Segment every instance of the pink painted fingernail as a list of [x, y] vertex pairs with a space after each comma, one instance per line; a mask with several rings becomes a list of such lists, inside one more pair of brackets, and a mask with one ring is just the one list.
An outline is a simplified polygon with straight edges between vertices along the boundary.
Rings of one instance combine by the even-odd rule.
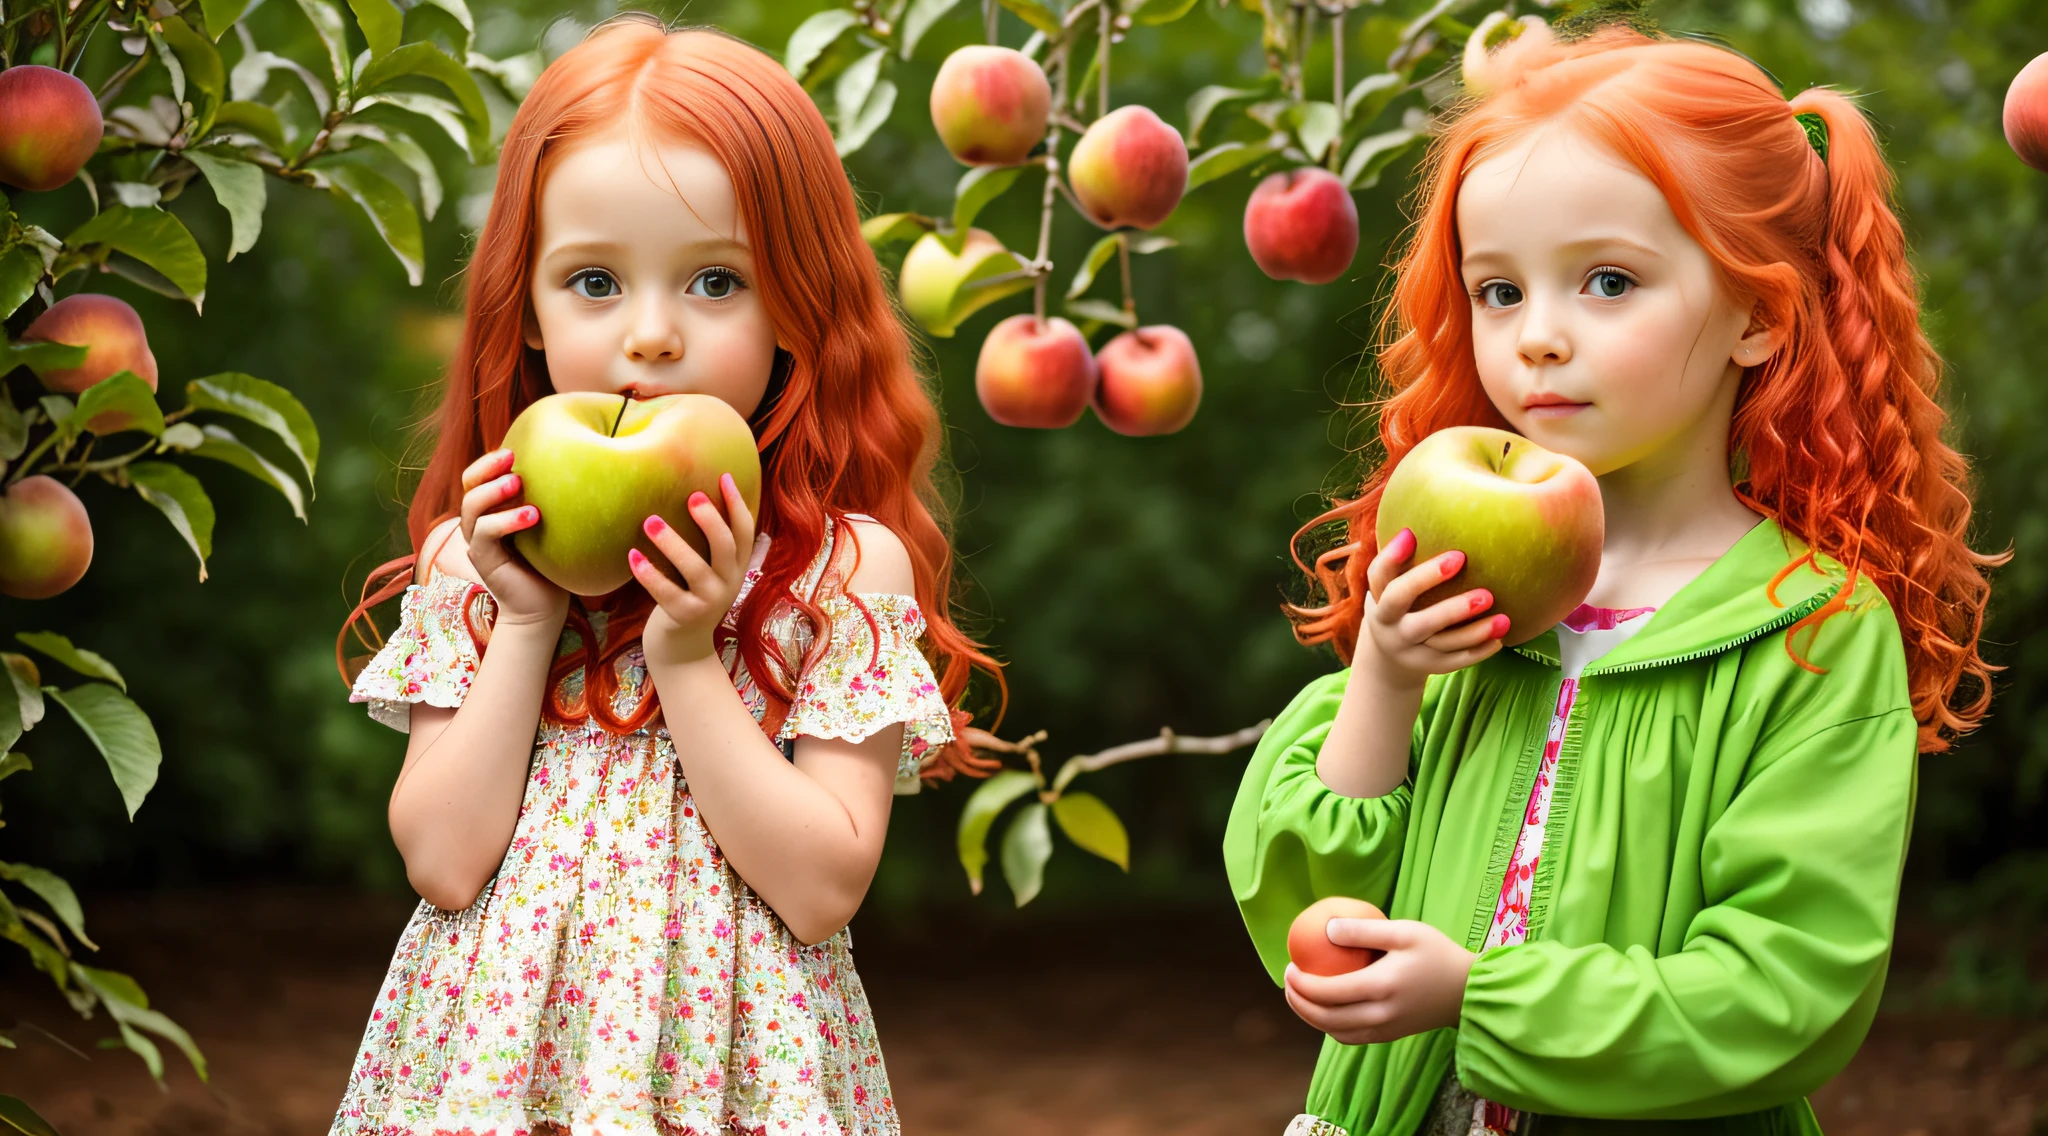
[[1446, 553], [1441, 562], [1440, 569], [1443, 577], [1448, 578], [1457, 574], [1462, 568], [1467, 560], [1464, 553], [1457, 551]]
[[628, 552], [629, 565], [636, 570], [646, 565], [649, 559], [636, 548], [630, 548]]
[[651, 538], [657, 537], [669, 528], [660, 516], [650, 515], [643, 523], [643, 531]]
[[688, 507], [693, 510], [703, 505], [708, 505], [710, 502], [708, 495], [700, 491], [692, 492], [692, 494], [688, 500]]
[[727, 494], [737, 496], [739, 492], [734, 478], [729, 472], [721, 475], [720, 483], [723, 491]]
[[1494, 615], [1488, 638], [1497, 639], [1504, 638], [1510, 627], [1509, 617], [1503, 614]]
[[1491, 593], [1484, 590], [1478, 590], [1472, 596], [1470, 602], [1471, 610], [1476, 612], [1490, 606], [1494, 602]]

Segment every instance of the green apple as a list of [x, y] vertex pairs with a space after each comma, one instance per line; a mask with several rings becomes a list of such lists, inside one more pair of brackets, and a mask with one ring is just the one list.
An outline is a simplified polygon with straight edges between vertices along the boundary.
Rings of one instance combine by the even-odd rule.
[[[1030, 278], [1017, 276], [1024, 263], [993, 235], [979, 228], [949, 238], [928, 232], [907, 252], [899, 273], [899, 287], [904, 311], [934, 337], [951, 337], [958, 325], [981, 307], [1032, 286]], [[996, 284], [979, 283], [999, 276], [1012, 278]]]
[[670, 560], [654, 548], [640, 526], [649, 515], [659, 515], [702, 555], [709, 545], [685, 508], [692, 493], [702, 490], [724, 509], [719, 477], [731, 473], [750, 511], [758, 510], [761, 473], [755, 439], [747, 421], [725, 401], [709, 395], [677, 394], [636, 401], [619, 394], [568, 391], [532, 402], [512, 423], [502, 444], [513, 451], [513, 471], [521, 477], [524, 501], [540, 510], [539, 523], [514, 535], [514, 546], [536, 570], [562, 588], [581, 596], [607, 595], [632, 579], [626, 552], [636, 546], [657, 565], [666, 566]]
[[1448, 551], [1461, 551], [1468, 557], [1462, 572], [1425, 593], [1413, 606], [1416, 611], [1473, 588], [1485, 588], [1495, 596], [1491, 612], [1509, 616], [1508, 645], [1526, 642], [1556, 624], [1583, 602], [1597, 578], [1604, 538], [1604, 510], [1597, 479], [1574, 458], [1548, 450], [1515, 433], [1484, 427], [1452, 427], [1428, 435], [1403, 458], [1387, 481], [1378, 511], [1376, 537], [1383, 548], [1405, 527], [1413, 532], [1417, 544], [1411, 566]]

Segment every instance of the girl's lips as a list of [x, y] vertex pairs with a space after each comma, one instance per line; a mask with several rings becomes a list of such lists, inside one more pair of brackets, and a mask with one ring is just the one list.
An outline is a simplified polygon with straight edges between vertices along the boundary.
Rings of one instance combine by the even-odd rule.
[[1526, 412], [1533, 417], [1542, 418], [1560, 418], [1572, 415], [1590, 406], [1588, 402], [1569, 402], [1554, 401], [1534, 403], [1525, 407]]

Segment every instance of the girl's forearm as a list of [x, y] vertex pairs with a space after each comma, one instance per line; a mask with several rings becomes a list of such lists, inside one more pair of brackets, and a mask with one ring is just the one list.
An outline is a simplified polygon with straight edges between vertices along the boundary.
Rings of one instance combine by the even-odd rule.
[[[733, 868], [803, 943], [820, 942], [846, 925], [864, 897], [880, 855], [887, 810], [884, 802], [880, 824], [864, 826], [839, 796], [785, 758], [736, 695], [722, 663], [708, 656], [650, 669], [688, 787], [714, 839]], [[861, 745], [888, 743], [880, 734]], [[901, 740], [895, 729], [882, 731]]]
[[424, 899], [447, 910], [468, 908], [500, 865], [514, 831], [531, 761], [548, 671], [554, 656], [560, 629], [538, 624], [495, 627], [492, 640], [460, 708], [431, 722], [431, 708], [416, 707], [406, 762], [389, 801], [388, 818], [394, 840], [406, 864], [408, 878]]
[[1330, 790], [1348, 797], [1378, 797], [1390, 792], [1407, 779], [1413, 726], [1421, 704], [1425, 684], [1416, 677], [1384, 666], [1370, 640], [1362, 636], [1338, 712], [1317, 758], [1317, 774]]

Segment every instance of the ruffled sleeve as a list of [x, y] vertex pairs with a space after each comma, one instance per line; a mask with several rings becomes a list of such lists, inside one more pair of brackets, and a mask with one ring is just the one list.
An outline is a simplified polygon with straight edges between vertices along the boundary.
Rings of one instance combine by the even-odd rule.
[[952, 719], [929, 663], [917, 646], [927, 627], [915, 598], [897, 594], [830, 595], [818, 604], [831, 621], [831, 644], [806, 664], [795, 685], [789, 713], [778, 732], [778, 741], [801, 736], [861, 741], [892, 724], [903, 724], [903, 746], [897, 769], [896, 792], [903, 795], [919, 791], [918, 769], [930, 753], [954, 739]]
[[401, 732], [409, 732], [411, 704], [420, 703], [451, 709], [461, 705], [480, 661], [481, 647], [495, 613], [495, 604], [483, 586], [453, 575], [437, 574], [426, 584], [409, 586], [402, 599], [399, 626], [357, 677], [349, 701], [367, 704], [371, 718]]

